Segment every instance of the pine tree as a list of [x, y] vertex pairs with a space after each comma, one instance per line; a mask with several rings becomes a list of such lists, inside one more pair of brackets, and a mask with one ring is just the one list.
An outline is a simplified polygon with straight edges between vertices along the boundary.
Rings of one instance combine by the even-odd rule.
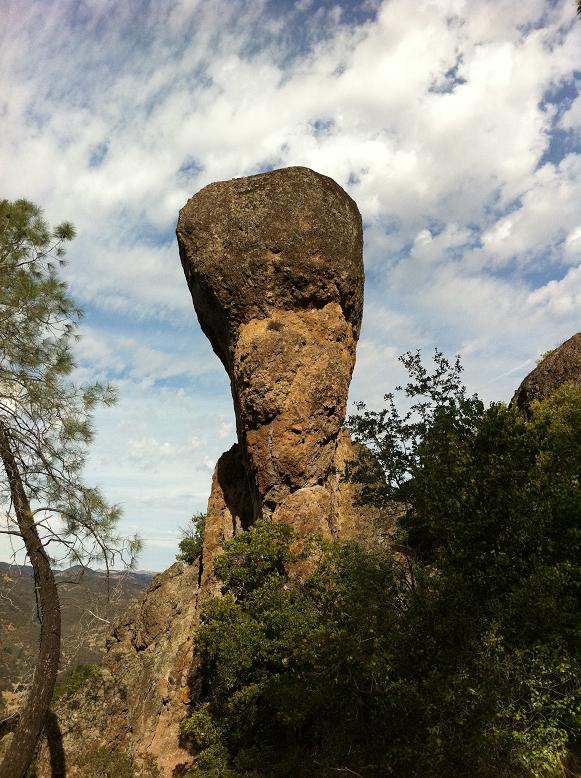
[[109, 505], [97, 489], [84, 486], [81, 476], [88, 445], [92, 440], [91, 412], [100, 402], [109, 405], [115, 401], [115, 391], [107, 384], [76, 386], [70, 379], [74, 366], [72, 347], [81, 313], [58, 274], [67, 244], [75, 235], [72, 224], [64, 222], [51, 231], [37, 206], [25, 200], [5, 201], [0, 201], [0, 460], [0, 499], [6, 523], [2, 532], [22, 544], [33, 568], [41, 630], [38, 656], [29, 693], [15, 727], [13, 740], [0, 767], [0, 778], [22, 778], [31, 761], [46, 718], [57, 675], [60, 652], [60, 605], [51, 556], [76, 564], [103, 562], [108, 569], [118, 556], [133, 558], [139, 547], [137, 538], [125, 543], [115, 532], [120, 507]]

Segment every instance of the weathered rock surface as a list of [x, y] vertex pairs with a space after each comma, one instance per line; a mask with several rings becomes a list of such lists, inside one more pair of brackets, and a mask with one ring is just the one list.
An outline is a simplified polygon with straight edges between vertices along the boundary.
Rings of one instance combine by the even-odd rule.
[[314, 310], [337, 302], [358, 333], [362, 314], [363, 282], [361, 217], [353, 200], [331, 179], [307, 168], [295, 167], [211, 184], [192, 197], [180, 212], [177, 233], [181, 259], [201, 326], [228, 370], [231, 366], [240, 326], [255, 320], [269, 318], [275, 310]]
[[581, 387], [581, 332], [574, 335], [558, 347], [546, 355], [532, 372], [528, 374], [516, 391], [510, 403], [516, 405], [524, 414], [529, 415], [531, 403], [536, 400], [542, 401], [551, 395], [564, 383], [570, 382]]
[[155, 760], [161, 776], [168, 778], [182, 774], [191, 763], [191, 755], [179, 746], [179, 723], [186, 714], [190, 696], [190, 675], [192, 666], [193, 632], [198, 622], [198, 566], [177, 563], [156, 577], [140, 601], [132, 606], [116, 626], [108, 640], [100, 678], [91, 679], [73, 695], [62, 698], [56, 706], [57, 725], [50, 737], [50, 747], [43, 742], [37, 769], [38, 778], [55, 778], [51, 763], [59, 760], [58, 753], [66, 764], [66, 778], [74, 778], [85, 755], [103, 746], [113, 753], [123, 752], [133, 759], [137, 773], [148, 757]]
[[254, 519], [262, 514], [294, 525], [301, 537], [317, 531], [330, 536], [337, 531], [337, 505], [333, 478], [339, 434], [345, 417], [347, 394], [355, 359], [355, 349], [361, 322], [363, 295], [362, 237], [361, 217], [354, 202], [335, 182], [306, 168], [292, 168], [211, 185], [194, 196], [181, 211], [177, 231], [180, 255], [200, 324], [230, 376], [242, 465]]

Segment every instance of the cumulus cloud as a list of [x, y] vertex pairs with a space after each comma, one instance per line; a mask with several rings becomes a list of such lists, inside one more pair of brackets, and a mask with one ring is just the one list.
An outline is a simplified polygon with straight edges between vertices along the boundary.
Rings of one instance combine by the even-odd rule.
[[[490, 399], [506, 398], [536, 356], [578, 330], [581, 229], [578, 204], [581, 200], [580, 105], [578, 71], [581, 30], [571, 0], [496, 0], [420, 0], [411, 12], [408, 0], [327, 3], [311, 0], [294, 3], [179, 0], [169, 3], [48, 0], [39, 15], [35, 0], [11, 0], [2, 11], [0, 115], [3, 123], [0, 157], [5, 197], [26, 196], [42, 205], [51, 221], [73, 220], [80, 234], [70, 248], [67, 275], [75, 296], [88, 308], [87, 327], [78, 348], [79, 377], [115, 377], [127, 392], [116, 411], [117, 433], [104, 420], [91, 472], [153, 516], [154, 483], [124, 491], [108, 463], [117, 462], [125, 484], [132, 483], [138, 449], [173, 465], [155, 475], [178, 500], [194, 499], [180, 492], [180, 479], [192, 478], [193, 493], [207, 493], [209, 469], [234, 428], [226, 378], [196, 325], [172, 235], [179, 207], [198, 189], [209, 182], [291, 164], [307, 165], [338, 180], [358, 202], [364, 219], [367, 278], [365, 319], [351, 397], [376, 402], [400, 379], [396, 355], [408, 349], [439, 347], [464, 354], [467, 382]], [[178, 397], [180, 387], [212, 415], [210, 422]], [[168, 434], [188, 412], [199, 427]], [[187, 435], [195, 435], [203, 445], [186, 455]], [[118, 446], [119, 432], [134, 446]], [[189, 461], [189, 476], [176, 465]]]
[[568, 154], [558, 165], [546, 164], [536, 170], [526, 183], [526, 187], [516, 208], [497, 220], [482, 236], [483, 252], [490, 264], [498, 266], [516, 258], [523, 265], [533, 261], [545, 262], [549, 259], [570, 262], [579, 261], [581, 255], [573, 250], [577, 235], [581, 229], [581, 217], [579, 206], [581, 199], [581, 154]]
[[129, 380], [143, 385], [161, 382], [171, 379], [190, 379], [216, 372], [218, 367], [216, 360], [208, 353], [205, 359], [201, 359], [187, 348], [187, 342], [178, 340], [173, 342], [165, 337], [166, 333], [150, 333], [145, 327], [142, 332], [121, 334], [104, 327], [100, 329], [84, 326], [81, 331], [81, 336], [75, 347], [76, 356], [82, 372], [81, 378], [85, 381], [102, 379]]
[[179, 444], [169, 441], [161, 441], [151, 437], [142, 437], [135, 439], [130, 439], [126, 442], [129, 459], [140, 465], [142, 469], [154, 470], [159, 467], [160, 462], [174, 462], [184, 457], [189, 457], [201, 447], [202, 443], [194, 434], [189, 441], [184, 444]]
[[[178, 528], [185, 525], [192, 513], [205, 510], [214, 464], [223, 450], [232, 444], [234, 436], [233, 429], [227, 438], [216, 434], [217, 420], [224, 417], [224, 409], [228, 407], [228, 390], [226, 380], [213, 382], [211, 393], [192, 386], [176, 388], [160, 385], [146, 386], [128, 379], [119, 382], [121, 400], [115, 407], [99, 409], [95, 415], [96, 439], [91, 451], [85, 474], [88, 482], [100, 485], [111, 500], [121, 504], [124, 509], [123, 525], [128, 533], [137, 530], [146, 538], [157, 537], [162, 532], [174, 538], [174, 552], [177, 547]], [[142, 564], [149, 568], [160, 569], [159, 562], [146, 561], [156, 552], [152, 541], [148, 541]], [[172, 554], [165, 549], [164, 564], [171, 562]]]

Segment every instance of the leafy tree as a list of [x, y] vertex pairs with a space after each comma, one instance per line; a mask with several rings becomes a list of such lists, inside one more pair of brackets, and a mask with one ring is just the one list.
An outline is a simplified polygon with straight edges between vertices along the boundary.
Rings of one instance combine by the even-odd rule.
[[[215, 563], [225, 596], [205, 602], [195, 641], [202, 682], [192, 715], [182, 724], [182, 734], [198, 754], [192, 776], [329, 776], [338, 774], [499, 778], [557, 776], [581, 730], [581, 550], [579, 474], [581, 470], [581, 392], [567, 385], [534, 409], [530, 422], [500, 403], [487, 408], [475, 397], [468, 397], [460, 381], [461, 368], [436, 351], [434, 371], [425, 370], [417, 354], [402, 357], [411, 377], [405, 389], [411, 409], [399, 414], [394, 401], [382, 415], [364, 410], [350, 421], [355, 436], [372, 446], [386, 477], [387, 487], [369, 492], [379, 502], [397, 498], [405, 508], [395, 549], [366, 552], [353, 543], [315, 543], [312, 548], [314, 571], [303, 581], [294, 576], [293, 535], [288, 526], [262, 521], [227, 543]], [[358, 474], [372, 487], [366, 461]]]
[[49, 552], [55, 552], [60, 562], [89, 563], [102, 560], [108, 568], [118, 554], [133, 556], [140, 546], [136, 538], [126, 545], [114, 531], [121, 509], [109, 505], [98, 490], [84, 485], [81, 478], [87, 447], [92, 438], [91, 412], [98, 403], [112, 404], [116, 397], [111, 387], [99, 384], [76, 386], [69, 378], [74, 366], [71, 347], [81, 313], [58, 274], [66, 243], [74, 237], [74, 228], [66, 221], [51, 231], [38, 208], [26, 200], [2, 201], [0, 207], [0, 456], [4, 468], [0, 473], [0, 497], [6, 518], [6, 529], [0, 531], [21, 541], [33, 567], [41, 631], [38, 658], [26, 704], [20, 714], [13, 739], [0, 768], [0, 778], [21, 778], [31, 762], [53, 693], [59, 661], [60, 643], [60, 606]]
[[188, 564], [193, 564], [201, 555], [203, 548], [205, 523], [206, 517], [206, 513], [197, 513], [192, 516], [188, 525], [180, 530], [182, 537], [179, 543], [180, 553], [176, 555], [176, 560], [184, 562]]
[[[559, 762], [568, 744], [579, 737], [581, 726], [580, 660], [581, 552], [579, 473], [581, 469], [581, 392], [567, 384], [542, 404], [535, 403], [530, 423], [499, 402], [486, 409], [476, 397], [467, 397], [460, 381], [460, 364], [450, 365], [440, 352], [435, 353], [435, 370], [430, 375], [415, 353], [401, 357], [412, 378], [404, 390], [411, 403], [410, 411], [401, 418], [392, 407], [384, 425], [378, 414], [366, 410], [349, 421], [356, 438], [370, 446], [382, 463], [388, 484], [394, 480], [384, 449], [391, 452], [395, 436], [408, 452], [406, 474], [391, 494], [407, 506], [400, 528], [402, 549], [428, 583], [414, 603], [414, 634], [422, 640], [430, 658], [425, 670], [433, 685], [424, 691], [426, 699], [436, 699], [448, 715], [428, 728], [441, 748], [440, 768], [450, 774], [501, 775], [527, 775], [559, 775]], [[462, 728], [457, 754], [450, 748]], [[408, 654], [420, 665], [412, 642]], [[431, 762], [439, 764], [435, 751]], [[388, 428], [385, 441], [380, 433]]]

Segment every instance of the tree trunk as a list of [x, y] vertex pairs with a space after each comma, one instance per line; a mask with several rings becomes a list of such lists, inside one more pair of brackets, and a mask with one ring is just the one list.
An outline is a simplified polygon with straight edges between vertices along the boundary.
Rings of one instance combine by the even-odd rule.
[[24, 707], [21, 712], [10, 746], [0, 766], [0, 778], [24, 778], [26, 771], [34, 756], [38, 740], [45, 724], [56, 680], [60, 656], [61, 624], [60, 604], [56, 584], [47, 554], [36, 529], [29, 502], [12, 448], [9, 434], [0, 419], [0, 454], [9, 482], [12, 500], [18, 524], [34, 573], [34, 578], [41, 615], [41, 626], [39, 650], [31, 687]]

